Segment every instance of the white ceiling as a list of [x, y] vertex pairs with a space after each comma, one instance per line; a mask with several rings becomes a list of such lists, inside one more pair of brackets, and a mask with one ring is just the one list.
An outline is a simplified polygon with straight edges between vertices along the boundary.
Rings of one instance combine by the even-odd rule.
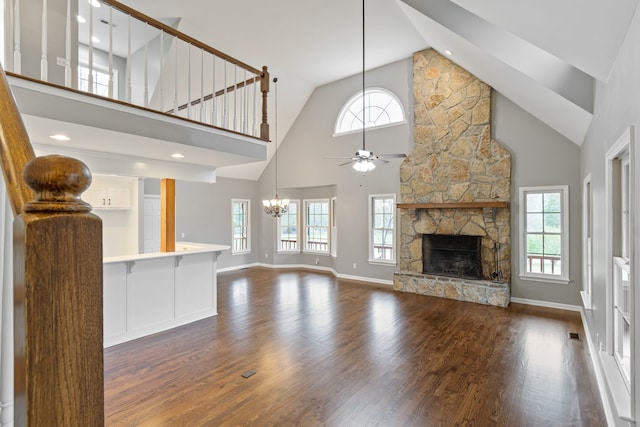
[[[453, 51], [452, 59], [489, 83], [492, 87], [575, 143], [581, 145], [592, 116], [594, 78], [606, 82], [639, 0], [619, 0], [612, 2], [597, 0], [419, 0], [366, 0], [366, 49], [367, 68], [373, 68], [411, 56], [413, 52], [429, 47]], [[268, 2], [257, 0], [217, 1], [205, 0], [124, 0], [126, 4], [156, 18], [180, 18], [179, 29], [254, 66], [268, 65], [272, 75], [279, 77], [279, 140], [283, 137], [315, 87], [361, 72], [362, 1], [358, 0], [325, 0], [321, 2], [290, 0]], [[253, 165], [218, 169], [219, 175], [257, 179], [266, 162], [259, 162]]]
[[[611, 2], [594, 0], [366, 0], [366, 68], [370, 69], [409, 57], [415, 52], [431, 46], [441, 52], [452, 50], [451, 59], [488, 83], [496, 90], [576, 144], [581, 145], [592, 118], [594, 82], [607, 80], [639, 0], [618, 0]], [[362, 0], [335, 0], [313, 1], [289, 0], [268, 1], [258, 0], [120, 0], [127, 5], [157, 19], [178, 24], [179, 30], [255, 67], [268, 66], [272, 76], [278, 76], [278, 139], [282, 140], [314, 89], [318, 86], [362, 72]], [[217, 170], [219, 176], [258, 179], [268, 161], [222, 167]], [[274, 144], [268, 144], [267, 159], [274, 153]]]

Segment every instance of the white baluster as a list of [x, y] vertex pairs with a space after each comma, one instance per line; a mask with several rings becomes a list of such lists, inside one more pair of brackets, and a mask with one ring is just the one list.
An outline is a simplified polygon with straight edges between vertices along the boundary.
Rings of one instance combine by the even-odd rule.
[[178, 73], [178, 46], [179, 40], [176, 36], [174, 44], [175, 46], [175, 59], [174, 82], [174, 105], [173, 114], [178, 115]]
[[93, 7], [90, 3], [89, 10], [89, 61], [88, 68], [89, 66], [88, 81], [88, 93], [94, 93], [94, 89], [93, 84], [94, 86], [93, 69]]
[[131, 20], [131, 15], [128, 15], [128, 29], [127, 52], [127, 61], [126, 65], [127, 85], [126, 102], [131, 103], [132, 101], [132, 87], [131, 64], [131, 41], [132, 37]]
[[148, 77], [148, 23], [145, 22], [145, 27], [144, 34], [145, 38], [144, 51], [144, 93], [143, 106], [148, 108], [149, 102]]
[[229, 121], [228, 112], [229, 108], [228, 95], [228, 91], [227, 68], [228, 63], [225, 59], [224, 64], [224, 87], [223, 110], [223, 126], [225, 129], [229, 129]]
[[256, 77], [254, 75], [253, 84], [253, 133], [252, 131], [253, 136], [257, 136], [257, 86], [258, 84], [256, 80]]
[[188, 70], [187, 70], [188, 77], [187, 104], [187, 118], [191, 119], [191, 45], [189, 42], [187, 46], [188, 52]]
[[211, 124], [215, 126], [217, 123], [217, 113], [216, 108], [217, 104], [216, 89], [216, 57], [214, 54], [212, 57], [212, 110], [211, 117], [212, 115]]
[[65, 43], [65, 87], [72, 87], [72, 80], [71, 57], [71, 21], [72, 17], [71, 12], [71, 0], [67, 0], [67, 14], [66, 18]]
[[47, 58], [48, 54], [47, 49], [48, 48], [47, 43], [48, 19], [47, 20], [48, 8], [48, 4], [47, 0], [43, 0], [42, 20], [41, 25], [42, 30], [41, 37], [41, 81], [48, 81], [48, 65]]
[[108, 69], [108, 98], [114, 98], [114, 92], [113, 69], [113, 16], [113, 8], [109, 5], [109, 36]]
[[21, 46], [20, 48], [21, 39], [20, 35], [21, 33], [20, 0], [16, 0], [14, 7], [14, 49], [13, 54], [14, 58], [13, 71], [18, 74], [21, 74]]
[[164, 32], [161, 28], [160, 33], [160, 62], [159, 83], [160, 111], [164, 112], [164, 99], [163, 90], [164, 82], [163, 78], [164, 64]]
[[13, 279], [12, 254], [13, 250], [12, 221], [13, 216], [8, 200], [4, 182], [0, 182], [0, 218], [4, 218], [0, 222], [0, 338], [2, 345], [0, 345], [0, 426], [10, 427], [14, 425], [14, 358], [13, 321], [14, 312], [13, 305]]
[[237, 85], [237, 67], [234, 63], [234, 89], [233, 94], [234, 98], [233, 121], [233, 130], [236, 131], [237, 129], [238, 110], [237, 101], [238, 86]]
[[248, 131], [248, 101], [247, 72], [245, 68], [243, 78], [244, 85], [243, 90], [243, 124], [242, 128], [245, 135]]
[[205, 122], [204, 97], [204, 50], [200, 48], [201, 54], [201, 69], [200, 90], [201, 94], [200, 99], [200, 122]]

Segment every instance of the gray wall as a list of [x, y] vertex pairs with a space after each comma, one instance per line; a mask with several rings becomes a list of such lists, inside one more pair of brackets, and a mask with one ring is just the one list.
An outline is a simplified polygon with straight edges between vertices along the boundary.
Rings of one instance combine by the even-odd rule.
[[[581, 283], [580, 186], [579, 167], [580, 148], [499, 94], [493, 93], [493, 136], [513, 154], [512, 235], [514, 252], [512, 257], [513, 293], [515, 297], [567, 304], [578, 305]], [[303, 198], [299, 193], [308, 187], [334, 186], [337, 199], [338, 257], [320, 257], [320, 265], [334, 268], [339, 274], [352, 275], [389, 281], [397, 267], [368, 264], [368, 194], [399, 193], [399, 160], [394, 160], [366, 175], [358, 174], [348, 166], [339, 166], [340, 160], [324, 159], [330, 156], [350, 156], [363, 145], [361, 133], [333, 137], [333, 131], [339, 110], [349, 98], [361, 89], [361, 76], [357, 75], [316, 88], [281, 144], [278, 153], [280, 198]], [[570, 285], [558, 285], [538, 282], [522, 281], [518, 278], [518, 188], [522, 186], [555, 185], [566, 184], [570, 185], [571, 245], [572, 249], [570, 273], [571, 281]], [[377, 86], [389, 89], [399, 97], [407, 114], [407, 124], [368, 131], [366, 135], [366, 148], [376, 153], [408, 153], [413, 147], [413, 113], [412, 58], [366, 72], [367, 87]], [[275, 255], [275, 222], [264, 215], [260, 224], [263, 245], [260, 249], [259, 260], [278, 264], [314, 264], [317, 256]], [[273, 159], [259, 180], [259, 198], [272, 198], [274, 191], [274, 163]]]
[[[261, 238], [258, 232], [259, 227], [256, 219], [262, 215], [260, 203], [257, 196], [257, 186], [255, 181], [219, 178], [215, 184], [190, 182], [186, 181], [176, 181], [176, 234], [178, 240], [216, 244], [231, 245], [232, 236], [231, 223], [231, 199], [251, 199], [251, 244], [252, 250], [251, 254], [231, 255], [230, 251], [224, 251], [218, 260], [218, 268], [243, 265], [257, 262], [257, 249], [260, 245]], [[185, 237], [180, 237], [183, 232]]]
[[[581, 207], [580, 148], [575, 144], [541, 122], [495, 91], [493, 91], [492, 102], [492, 130], [494, 139], [503, 144], [512, 154], [511, 232], [512, 244], [512, 297], [574, 305], [580, 305], [580, 291], [582, 287], [581, 236]], [[520, 235], [519, 224], [519, 188], [523, 187], [569, 185], [569, 216], [570, 258], [569, 263], [570, 281], [568, 285], [523, 280], [519, 278]]]
[[[278, 169], [279, 197], [284, 198], [311, 198], [317, 194], [323, 197], [337, 196], [337, 257], [311, 255], [275, 256], [275, 263], [314, 265], [317, 257], [320, 266], [331, 267], [341, 274], [360, 276], [390, 281], [395, 267], [391, 266], [372, 265], [368, 264], [368, 194], [399, 192], [399, 166], [401, 159], [394, 159], [389, 164], [377, 167], [374, 172], [364, 175], [358, 173], [349, 166], [337, 166], [345, 161], [324, 158], [330, 156], [340, 156], [351, 157], [362, 145], [362, 133], [333, 137], [335, 122], [340, 110], [347, 100], [362, 89], [362, 77], [357, 75], [315, 89], [278, 149]], [[366, 77], [367, 87], [381, 87], [392, 91], [398, 96], [408, 116], [408, 123], [391, 127], [366, 131], [366, 148], [376, 154], [391, 153], [408, 153], [412, 145], [412, 60], [407, 59], [367, 72]], [[272, 260], [275, 254], [275, 222], [263, 214], [261, 235], [263, 239], [261, 258], [266, 252]], [[272, 160], [259, 179], [259, 198], [272, 198], [274, 191], [274, 161]], [[308, 187], [319, 187], [335, 186], [335, 190], [313, 191]], [[296, 188], [298, 192], [291, 192], [287, 188]], [[279, 81], [280, 85], [286, 85], [286, 81]]]
[[[598, 82], [596, 86], [594, 117], [581, 151], [581, 180], [591, 173], [593, 201], [593, 281], [592, 295], [593, 310], [585, 310], [585, 315], [594, 343], [599, 336], [601, 343], [608, 335], [605, 312], [607, 304], [606, 295], [607, 260], [606, 253], [606, 182], [605, 175], [606, 153], [630, 125], [635, 126], [637, 151], [640, 116], [640, 45], [640, 13], [637, 9], [633, 20], [610, 77], [607, 83]], [[635, 266], [640, 265], [640, 235], [638, 231], [640, 227], [640, 199], [636, 195], [634, 219], [635, 233], [634, 243], [636, 248], [633, 262]], [[640, 346], [638, 330], [640, 315], [639, 292], [636, 292], [634, 320], [636, 351], [636, 373], [640, 368]], [[638, 194], [638, 172], [640, 165], [640, 157], [636, 153], [635, 172], [635, 194]], [[638, 377], [636, 374], [636, 408], [640, 408], [640, 394]], [[619, 425], [628, 425], [617, 420]]]

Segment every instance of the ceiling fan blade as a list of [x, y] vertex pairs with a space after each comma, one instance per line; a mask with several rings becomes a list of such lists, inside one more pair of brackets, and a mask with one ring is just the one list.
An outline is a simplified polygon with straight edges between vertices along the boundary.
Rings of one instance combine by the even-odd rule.
[[322, 157], [325, 159], [352, 159], [353, 161], [353, 157]]
[[378, 157], [389, 158], [405, 158], [407, 154], [403, 154], [399, 153], [400, 154], [382, 154], [378, 155]]
[[384, 163], [389, 163], [389, 161], [387, 160], [385, 160], [381, 158], [376, 158], [372, 160], [374, 161]]
[[353, 160], [353, 159], [349, 161], [338, 165], [338, 166], [342, 166], [350, 164], [356, 161], [357, 160]]

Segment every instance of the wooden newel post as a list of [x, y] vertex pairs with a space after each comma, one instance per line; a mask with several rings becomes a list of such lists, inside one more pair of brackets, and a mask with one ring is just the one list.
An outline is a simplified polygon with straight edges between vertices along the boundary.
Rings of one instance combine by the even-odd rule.
[[91, 206], [79, 199], [79, 195], [90, 186], [91, 175], [87, 167], [80, 161], [62, 156], [47, 156], [33, 159], [26, 164], [23, 173], [24, 180], [35, 193], [35, 199], [25, 204], [23, 213], [14, 220], [15, 394], [15, 426], [104, 426], [102, 264], [102, 224], [100, 218], [90, 213]]
[[269, 133], [268, 114], [267, 101], [267, 97], [269, 90], [270, 83], [269, 81], [270, 77], [267, 66], [263, 66], [263, 72], [261, 78], [262, 105], [262, 120], [260, 128], [260, 138], [265, 141], [269, 141], [270, 136]]

